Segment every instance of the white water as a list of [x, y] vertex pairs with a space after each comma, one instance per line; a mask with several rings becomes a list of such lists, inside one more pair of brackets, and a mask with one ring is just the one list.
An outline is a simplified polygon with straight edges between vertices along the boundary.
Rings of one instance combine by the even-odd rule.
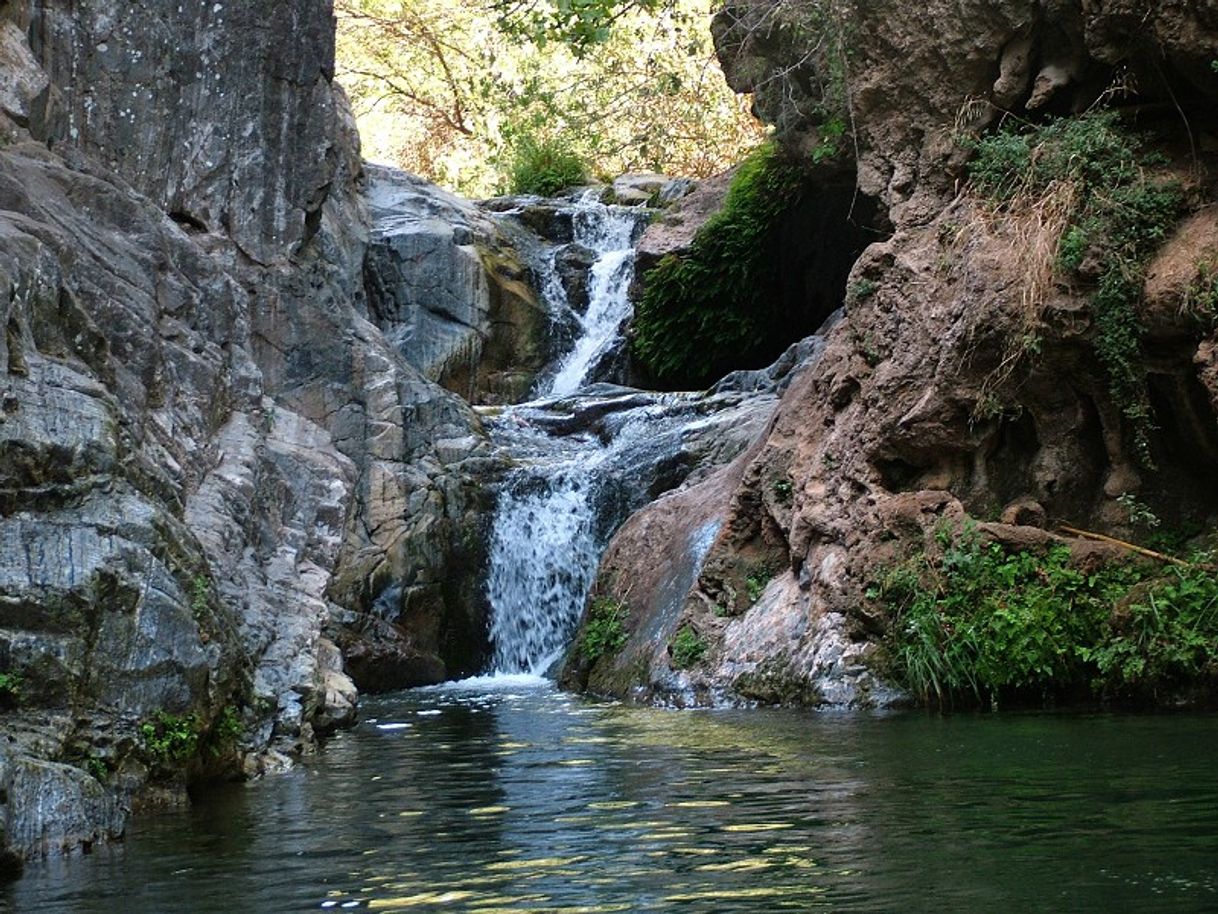
[[[571, 204], [574, 243], [591, 251], [595, 258], [588, 274], [588, 307], [582, 315], [571, 309], [556, 267], [561, 245], [550, 251], [538, 268], [540, 291], [552, 310], [572, 317], [578, 329], [572, 348], [557, 361], [538, 388], [543, 400], [511, 407], [491, 423], [495, 436], [522, 465], [510, 472], [502, 485], [491, 534], [487, 595], [491, 608], [491, 638], [493, 653], [490, 674], [470, 680], [483, 687], [499, 682], [515, 686], [524, 678], [542, 676], [558, 661], [578, 621], [605, 542], [598, 530], [598, 500], [602, 494], [604, 463], [617, 444], [607, 446], [593, 434], [556, 435], [534, 422], [560, 415], [546, 409], [554, 397], [570, 397], [595, 380], [597, 365], [621, 339], [621, 328], [632, 312], [627, 292], [633, 276], [635, 232], [642, 226], [644, 211], [600, 204], [592, 191]], [[623, 442], [633, 435], [619, 434]]]
[[587, 453], [564, 465], [541, 464], [513, 471], [501, 493], [492, 533], [487, 592], [492, 609], [491, 638], [494, 649], [493, 670], [502, 673], [543, 674], [558, 658], [570, 635], [591, 584], [600, 550], [594, 534], [593, 469], [600, 461], [599, 446], [593, 445]]
[[[574, 240], [595, 253], [597, 257], [589, 273], [589, 305], [584, 315], [575, 314], [580, 329], [574, 347], [560, 360], [556, 373], [542, 392], [545, 396], [565, 396], [576, 392], [589, 381], [589, 373], [619, 339], [622, 325], [633, 313], [627, 292], [634, 275], [634, 235], [641, 222], [641, 212], [636, 208], [605, 206], [586, 194], [576, 205], [574, 216]], [[552, 303], [559, 295], [565, 304], [565, 293], [554, 272], [554, 259], [551, 257], [549, 275], [542, 278], [544, 294]]]
[[471, 688], [515, 688], [551, 673], [575, 631], [608, 538], [629, 513], [649, 501], [652, 485], [683, 449], [683, 432], [705, 424], [705, 402], [692, 395], [590, 388], [606, 355], [621, 342], [621, 329], [632, 313], [628, 293], [634, 266], [633, 239], [645, 213], [633, 208], [604, 206], [587, 195], [572, 204], [575, 242], [597, 255], [588, 275], [588, 308], [582, 317], [568, 310], [567, 293], [554, 268], [562, 248], [550, 251], [536, 268], [542, 292], [556, 314], [569, 313], [578, 318], [578, 334], [571, 350], [558, 360], [542, 399], [510, 407], [487, 419], [494, 439], [517, 463], [500, 485], [491, 533], [486, 591], [491, 610], [490, 633], [493, 655], [487, 675], [464, 681]]

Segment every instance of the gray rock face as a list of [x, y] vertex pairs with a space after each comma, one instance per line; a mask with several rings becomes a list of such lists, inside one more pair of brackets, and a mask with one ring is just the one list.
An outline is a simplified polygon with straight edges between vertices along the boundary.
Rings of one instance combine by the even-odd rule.
[[333, 15], [329, 0], [273, 0], [267, 3], [178, 3], [156, 0], [80, 4], [66, 0], [29, 0], [31, 46], [53, 84], [61, 90], [66, 117], [66, 139], [148, 196], [159, 208], [187, 222], [227, 234], [249, 258], [268, 264], [294, 253], [317, 229], [313, 218], [333, 189], [337, 161], [344, 153], [338, 123], [342, 113], [331, 84], [334, 68]]
[[525, 280], [525, 271], [502, 228], [474, 206], [414, 176], [384, 167], [366, 166], [373, 230], [365, 268], [370, 315], [403, 357], [427, 377], [461, 394], [472, 402], [497, 403], [522, 400], [538, 371], [548, 359], [548, 315]]
[[[370, 315], [363, 280], [370, 227], [352, 118], [332, 73], [332, 15], [326, 0], [262, 4], [28, 0], [0, 6], [0, 466], [0, 672], [19, 685], [0, 704], [0, 856], [6, 860], [62, 850], [122, 833], [127, 808], [144, 802], [153, 781], [273, 769], [317, 735], [354, 720], [356, 693], [342, 655], [382, 658], [375, 684], [389, 687], [475, 669], [486, 640], [477, 589], [480, 501], [470, 473], [487, 465], [483, 432], [470, 408], [414, 368]], [[216, 751], [170, 765], [158, 758], [140, 727], [173, 714]]]

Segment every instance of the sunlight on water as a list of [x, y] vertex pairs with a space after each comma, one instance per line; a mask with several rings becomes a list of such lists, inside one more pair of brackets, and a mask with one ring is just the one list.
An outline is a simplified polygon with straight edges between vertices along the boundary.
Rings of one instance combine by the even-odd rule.
[[126, 843], [39, 867], [0, 898], [14, 910], [46, 912], [283, 911], [352, 910], [535, 914], [576, 911], [761, 912], [823, 908], [846, 911], [1197, 911], [1218, 909], [1218, 786], [1205, 747], [1218, 744], [1218, 720], [1205, 717], [830, 715], [776, 711], [685, 713], [587, 702], [556, 691], [540, 678], [493, 676], [366, 701], [364, 723], [335, 739], [305, 769], [216, 793], [189, 815], [140, 818]]

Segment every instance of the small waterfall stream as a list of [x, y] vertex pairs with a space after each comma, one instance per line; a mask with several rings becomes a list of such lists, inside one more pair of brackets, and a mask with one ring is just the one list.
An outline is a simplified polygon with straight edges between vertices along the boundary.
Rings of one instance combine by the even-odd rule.
[[640, 416], [621, 424], [613, 441], [602, 440], [605, 429], [568, 431], [570, 417], [597, 397], [580, 396], [580, 390], [596, 381], [597, 364], [620, 339], [621, 328], [632, 312], [627, 293], [633, 274], [634, 242], [647, 214], [636, 208], [605, 206], [589, 191], [572, 204], [573, 240], [596, 255], [588, 274], [588, 302], [584, 314], [571, 311], [556, 268], [557, 247], [539, 264], [539, 284], [551, 310], [573, 313], [578, 332], [573, 345], [543, 377], [537, 400], [508, 408], [489, 422], [494, 438], [520, 463], [501, 484], [491, 537], [487, 592], [491, 609], [492, 670], [497, 674], [543, 674], [558, 660], [578, 620], [609, 532], [602, 510], [607, 503], [636, 500], [621, 497], [605, 468], [635, 436], [625, 429], [647, 422]]
[[543, 373], [532, 401], [484, 413], [494, 441], [515, 464], [500, 483], [491, 533], [486, 591], [491, 610], [492, 676], [547, 676], [561, 656], [576, 627], [602, 553], [615, 529], [633, 512], [684, 479], [701, 455], [742, 437], [740, 430], [768, 412], [756, 409], [760, 397], [775, 401], [773, 378], [716, 393], [652, 393], [603, 383], [614, 352], [623, 344], [622, 329], [632, 312], [628, 291], [634, 274], [634, 243], [645, 222], [647, 210], [601, 204], [590, 191], [569, 204], [572, 244], [593, 255], [586, 282], [587, 306], [582, 312], [572, 308], [557, 265], [563, 244], [543, 248], [533, 260], [537, 283], [556, 322], [577, 328], [569, 348]]
[[[573, 348], [559, 361], [557, 370], [543, 392], [551, 397], [577, 393], [599, 361], [619, 339], [621, 326], [632, 315], [628, 291], [634, 272], [634, 238], [645, 221], [638, 208], [608, 207], [596, 201], [592, 191], [578, 200], [573, 216], [575, 242], [597, 254], [588, 278], [588, 307], [583, 315], [576, 315], [580, 331]], [[545, 288], [566, 292], [558, 281], [546, 281]]]

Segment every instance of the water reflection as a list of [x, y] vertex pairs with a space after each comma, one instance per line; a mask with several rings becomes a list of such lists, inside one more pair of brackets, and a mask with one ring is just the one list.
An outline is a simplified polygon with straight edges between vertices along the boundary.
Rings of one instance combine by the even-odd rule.
[[1218, 720], [1200, 717], [820, 715], [791, 712], [672, 712], [588, 703], [525, 683], [497, 691], [423, 690], [367, 703], [364, 722], [296, 773], [221, 791], [189, 815], [141, 820], [125, 845], [38, 867], [0, 899], [14, 911], [109, 911], [341, 910], [491, 912], [611, 911], [942, 910], [1199, 910], [1218, 907], [1218, 784], [1208, 753], [1218, 742]]

